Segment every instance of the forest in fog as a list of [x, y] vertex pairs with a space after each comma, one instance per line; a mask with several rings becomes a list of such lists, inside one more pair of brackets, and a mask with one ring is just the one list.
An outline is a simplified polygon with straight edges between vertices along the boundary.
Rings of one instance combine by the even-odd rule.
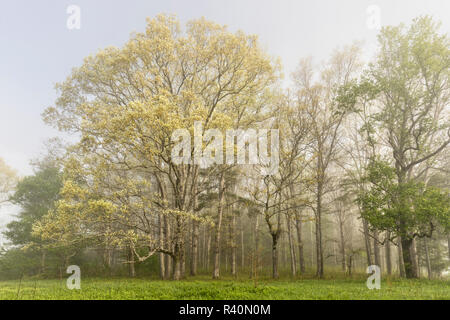
[[[124, 46], [106, 48], [88, 57], [57, 85], [58, 100], [41, 115], [45, 123], [62, 133], [45, 145], [45, 155], [33, 161], [34, 175], [18, 177], [11, 165], [0, 159], [0, 205], [13, 204], [20, 211], [3, 233], [5, 241], [0, 250], [0, 280], [26, 277], [59, 278], [71, 264], [79, 266], [84, 276], [102, 277], [119, 276], [181, 280], [194, 276], [221, 278], [293, 278], [364, 274], [368, 266], [377, 265], [384, 276], [439, 279], [448, 276], [450, 264], [450, 38], [440, 30], [440, 22], [428, 16], [417, 17], [411, 23], [384, 27], [379, 32], [376, 52], [370, 59], [363, 55], [360, 42], [342, 44], [323, 62], [310, 57], [299, 57], [296, 72], [282, 75], [282, 61], [268, 54], [255, 35], [230, 31], [225, 27], [203, 18], [182, 24], [172, 15], [160, 15], [148, 19], [145, 32], [133, 34]], [[255, 133], [254, 138], [243, 135], [228, 136], [227, 130]], [[173, 135], [181, 129], [189, 134], [188, 139]], [[209, 163], [205, 165], [195, 157], [200, 153]]]

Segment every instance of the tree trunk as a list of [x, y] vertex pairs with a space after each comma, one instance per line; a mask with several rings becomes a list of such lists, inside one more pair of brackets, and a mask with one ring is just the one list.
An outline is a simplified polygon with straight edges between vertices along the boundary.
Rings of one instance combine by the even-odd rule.
[[378, 231], [375, 231], [373, 234], [374, 238], [373, 241], [374, 255], [374, 259], [375, 265], [376, 265], [381, 268], [381, 258], [380, 251], [379, 240]]
[[[165, 214], [163, 218], [164, 222], [166, 245], [171, 252], [173, 250], [173, 246], [171, 243], [171, 231], [170, 220]], [[165, 260], [165, 279], [170, 279], [173, 272], [173, 267], [172, 263], [173, 261], [173, 257], [169, 255], [166, 255]]]
[[321, 222], [322, 212], [322, 187], [319, 183], [318, 188], [316, 208], [316, 262], [316, 274], [319, 278], [323, 278], [324, 273], [323, 266], [324, 268], [323, 257], [322, 234], [322, 226]]
[[305, 268], [304, 249], [304, 245], [302, 239], [302, 226], [301, 215], [297, 215], [296, 225], [297, 231], [298, 248], [299, 256], [299, 263], [300, 273], [305, 273]]
[[245, 255], [244, 238], [244, 228], [242, 220], [242, 215], [240, 219], [241, 231], [241, 268], [243, 269], [245, 265]]
[[[199, 227], [198, 222], [194, 220], [192, 223], [192, 238], [191, 247], [190, 272], [191, 276], [197, 275], [198, 259], [199, 234]], [[198, 214], [197, 213], [198, 202], [197, 187], [197, 177], [195, 177], [193, 184], [194, 184], [193, 189], [193, 207], [194, 215]], [[197, 175], [197, 169], [195, 169], [195, 175]]]
[[[164, 223], [163, 219], [162, 214], [158, 214], [159, 231], [158, 229], [159, 244], [160, 248], [164, 248]], [[166, 275], [165, 266], [165, 254], [163, 253], [159, 253], [160, 277], [161, 279], [165, 279]], [[134, 252], [132, 252], [131, 255], [133, 263], [133, 269], [134, 269]], [[133, 270], [133, 274], [134, 274], [134, 270]], [[134, 277], [134, 276], [135, 275], [131, 276]], [[131, 263], [130, 266], [131, 268]], [[131, 274], [131, 269], [130, 272]]]
[[392, 275], [392, 269], [391, 250], [391, 243], [389, 239], [390, 239], [390, 232], [387, 232], [387, 241], [385, 247], [386, 265], [387, 274], [390, 275]]
[[273, 272], [273, 277], [274, 279], [278, 279], [279, 278], [278, 267], [278, 253], [277, 246], [278, 238], [276, 234], [272, 235], [272, 254]]
[[233, 277], [237, 277], [237, 271], [236, 267], [237, 263], [237, 246], [235, 237], [236, 229], [236, 216], [232, 206], [231, 210], [232, 220], [230, 234], [231, 240], [230, 238], [231, 248], [231, 273]]
[[426, 263], [428, 278], [431, 279], [432, 277], [432, 273], [430, 260], [429, 253], [428, 241], [427, 238], [424, 238], [425, 255]]
[[173, 280], [180, 280], [182, 277], [182, 263], [184, 247], [184, 241], [182, 231], [182, 226], [183, 222], [181, 217], [177, 217], [176, 219], [175, 242], [174, 246], [173, 265]]
[[255, 220], [254, 233], [254, 246], [252, 264], [251, 277], [257, 278], [257, 270], [259, 263], [258, 259], [259, 243], [259, 215], [257, 215]]
[[373, 265], [372, 259], [372, 255], [370, 241], [369, 231], [368, 227], [368, 223], [364, 218], [362, 219], [363, 223], [364, 236], [365, 244], [367, 259], [368, 266]]
[[220, 275], [220, 250], [221, 228], [222, 220], [223, 216], [223, 212], [225, 204], [225, 174], [226, 173], [222, 172], [220, 177], [219, 190], [219, 198], [218, 215], [217, 222], [215, 228], [214, 256], [214, 262], [213, 279], [219, 279]]
[[44, 249], [40, 249], [42, 250], [41, 257], [41, 274], [45, 274], [46, 264], [46, 251]]
[[296, 258], [294, 246], [292, 236], [292, 223], [290, 218], [287, 214], [286, 218], [287, 220], [289, 244], [290, 256], [291, 260], [290, 258], [291, 273], [294, 278], [296, 275]]
[[192, 225], [192, 241], [191, 245], [190, 274], [192, 276], [196, 276], [197, 274], [198, 260], [198, 253], [199, 233], [199, 229], [198, 222], [193, 220]]
[[209, 269], [210, 263], [211, 244], [212, 234], [211, 235], [212, 231], [211, 228], [208, 228], [207, 233], [207, 238], [206, 255], [205, 259], [206, 261], [206, 271], [210, 270]]
[[344, 227], [342, 219], [339, 219], [339, 223], [340, 239], [340, 248], [342, 263], [342, 270], [345, 274], [346, 270], [346, 259], [345, 242], [344, 231]]
[[180, 262], [179, 257], [174, 257], [173, 260], [173, 280], [180, 280], [181, 278], [181, 266]]
[[403, 257], [403, 250], [402, 246], [401, 237], [399, 237], [398, 240], [398, 259], [399, 271], [400, 277], [405, 277], [405, 269]]
[[[128, 251], [129, 275], [130, 277], [134, 278], [136, 274], [135, 271], [135, 261], [134, 252], [131, 246], [127, 247]], [[161, 274], [164, 275], [164, 273]]]
[[403, 259], [405, 271], [405, 274], [406, 278], [416, 278], [417, 276], [416, 270], [414, 270], [414, 264], [412, 252], [413, 244], [413, 239], [408, 238], [406, 237], [402, 237], [401, 241], [402, 247]]
[[418, 257], [417, 250], [416, 241], [414, 238], [412, 241], [411, 251], [411, 255], [413, 266], [413, 271], [415, 275], [415, 278], [419, 278], [419, 270]]

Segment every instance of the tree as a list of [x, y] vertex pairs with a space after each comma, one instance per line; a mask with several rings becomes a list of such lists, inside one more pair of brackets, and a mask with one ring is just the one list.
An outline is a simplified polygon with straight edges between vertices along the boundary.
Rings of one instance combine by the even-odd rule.
[[[176, 144], [172, 134], [178, 129], [188, 129], [192, 136], [196, 123], [201, 123], [200, 136], [209, 129], [245, 128], [263, 116], [265, 106], [271, 101], [272, 89], [278, 78], [278, 65], [261, 49], [255, 36], [247, 36], [243, 32], [231, 33], [224, 27], [202, 19], [189, 22], [184, 33], [175, 17], [161, 15], [148, 21], [146, 32], [137, 34], [122, 48], [108, 48], [86, 59], [81, 68], [76, 68], [65, 82], [58, 85], [59, 95], [56, 107], [47, 109], [44, 115], [46, 121], [62, 130], [79, 132], [82, 140], [71, 150], [66, 169], [70, 170], [65, 201], [61, 201], [53, 216], [68, 217], [76, 198], [82, 198], [81, 205], [85, 212], [83, 219], [99, 204], [99, 212], [112, 214], [101, 222], [104, 227], [110, 224], [109, 218], [120, 222], [120, 229], [116, 223], [110, 236], [120, 244], [129, 243], [133, 246], [148, 247], [149, 256], [136, 256], [140, 259], [146, 259], [156, 252], [167, 254], [172, 267], [172, 275], [175, 280], [184, 276], [186, 239], [189, 225], [193, 222], [192, 253], [196, 255], [199, 214], [198, 196], [205, 192], [210, 176], [221, 172], [220, 165], [204, 168], [195, 159], [195, 150], [191, 144], [186, 155], [190, 160], [180, 164], [172, 159], [172, 149]], [[156, 241], [155, 232], [165, 235], [165, 241]], [[224, 201], [219, 201], [218, 218], [222, 215]], [[195, 275], [197, 261], [192, 259], [192, 271]], [[210, 141], [200, 140], [200, 146], [208, 145]], [[219, 223], [214, 230], [220, 234], [221, 230]], [[101, 236], [101, 229], [97, 229], [97, 235]], [[75, 228], [76, 236], [81, 231]], [[122, 188], [126, 184], [128, 191]]]
[[[378, 38], [380, 48], [376, 60], [368, 69], [359, 89], [361, 94], [370, 97], [376, 110], [371, 119], [371, 140], [381, 142], [391, 153], [398, 189], [401, 194], [412, 191], [410, 182], [423, 174], [417, 170], [419, 166], [443, 152], [450, 143], [450, 124], [446, 108], [450, 101], [449, 77], [450, 73], [450, 49], [448, 36], [438, 34], [439, 25], [429, 17], [422, 17], [414, 20], [412, 25], [407, 28], [403, 25], [383, 28]], [[406, 277], [417, 277], [417, 272], [414, 268], [413, 249], [414, 233], [410, 233], [410, 218], [407, 214], [399, 213], [397, 221], [405, 265]], [[407, 199], [403, 196], [393, 200], [397, 209], [403, 208], [407, 212], [415, 212], [407, 203], [399, 203]]]
[[338, 151], [338, 144], [340, 137], [340, 130], [344, 120], [350, 111], [345, 104], [338, 100], [339, 96], [339, 88], [344, 87], [352, 83], [362, 65], [359, 60], [360, 48], [354, 45], [335, 52], [320, 75], [320, 80], [316, 80], [313, 66], [310, 59], [302, 60], [298, 69], [294, 76], [299, 104], [304, 106], [311, 122], [311, 131], [313, 143], [310, 143], [313, 160], [310, 167], [314, 177], [314, 184], [310, 191], [314, 194], [315, 204], [310, 206], [314, 213], [315, 217], [316, 241], [316, 275], [321, 278], [324, 274], [324, 257], [322, 228], [324, 205], [324, 198], [329, 191], [329, 171]]
[[[430, 238], [435, 230], [440, 227], [447, 231], [450, 226], [450, 198], [448, 194], [437, 188], [428, 186], [426, 189], [423, 184], [415, 182], [403, 183], [400, 184], [396, 179], [395, 169], [389, 166], [386, 162], [380, 161], [372, 161], [368, 169], [368, 174], [367, 179], [371, 184], [371, 188], [360, 196], [359, 200], [363, 208], [363, 217], [368, 220], [371, 226], [377, 230], [387, 231], [393, 237], [387, 241], [400, 237], [402, 242], [410, 244], [413, 239], [418, 238]], [[413, 278], [410, 247], [404, 247], [403, 257], [405, 264], [406, 275]]]
[[45, 274], [48, 257], [48, 250], [45, 248], [46, 242], [32, 234], [32, 229], [34, 224], [42, 219], [54, 206], [55, 201], [59, 198], [59, 192], [62, 186], [62, 179], [59, 168], [50, 163], [42, 163], [36, 170], [34, 175], [25, 177], [18, 182], [14, 192], [9, 199], [11, 203], [20, 207], [21, 209], [13, 221], [7, 224], [6, 229], [3, 234], [12, 246], [9, 251], [17, 251], [15, 253], [9, 252], [7, 256], [20, 259], [14, 263], [22, 263], [26, 266], [24, 270], [30, 270], [38, 268], [40, 274]]

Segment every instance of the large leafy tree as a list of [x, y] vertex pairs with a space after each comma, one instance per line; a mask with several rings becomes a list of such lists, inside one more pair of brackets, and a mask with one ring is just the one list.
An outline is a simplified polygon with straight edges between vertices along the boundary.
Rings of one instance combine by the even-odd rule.
[[[261, 49], [256, 38], [240, 32], [231, 33], [224, 27], [202, 19], [188, 22], [185, 33], [175, 18], [161, 15], [148, 21], [146, 32], [137, 34], [122, 48], [108, 48], [86, 59], [82, 66], [75, 69], [66, 81], [58, 86], [60, 94], [56, 107], [47, 109], [44, 116], [47, 121], [62, 130], [79, 133], [82, 139], [71, 151], [66, 167], [67, 175], [62, 199], [49, 217], [36, 227], [36, 232], [57, 240], [57, 231], [63, 232], [65, 223], [74, 236], [82, 235], [84, 226], [84, 234], [97, 235], [99, 240], [149, 248], [149, 257], [154, 251], [168, 254], [173, 262], [173, 278], [178, 279], [182, 276], [186, 233], [190, 220], [196, 220], [198, 202], [197, 197], [202, 191], [197, 163], [175, 164], [171, 158], [172, 141], [171, 136], [174, 130], [184, 128], [193, 131], [194, 121], [202, 121], [204, 130], [211, 128], [244, 128], [261, 119], [271, 99], [271, 88], [278, 78], [277, 65]], [[224, 175], [221, 167], [214, 167], [206, 174]], [[94, 219], [92, 212], [101, 214]], [[85, 223], [76, 223], [74, 217]], [[73, 211], [79, 214], [70, 218]], [[58, 226], [53, 221], [61, 221]]]
[[[429, 17], [422, 17], [414, 20], [410, 27], [403, 25], [383, 28], [378, 38], [380, 47], [377, 57], [367, 70], [364, 81], [358, 88], [359, 92], [346, 97], [364, 96], [363, 100], [371, 102], [374, 110], [364, 129], [368, 134], [368, 139], [371, 144], [379, 144], [382, 152], [391, 156], [389, 161], [392, 165], [397, 196], [390, 195], [390, 207], [397, 216], [389, 215], [392, 219], [391, 223], [396, 225], [397, 234], [401, 237], [406, 276], [411, 277], [417, 276], [411, 253], [414, 238], [419, 234], [415, 229], [420, 226], [424, 227], [424, 234], [428, 229], [420, 219], [428, 217], [420, 214], [417, 205], [413, 200], [416, 195], [418, 201], [429, 201], [429, 197], [439, 196], [432, 190], [421, 191], [416, 183], [427, 170], [422, 169], [423, 165], [432, 161], [447, 148], [450, 143], [449, 105], [450, 101], [450, 40], [447, 35], [439, 33], [439, 25]], [[375, 225], [381, 225], [372, 219]], [[449, 219], [448, 215], [444, 218]]]

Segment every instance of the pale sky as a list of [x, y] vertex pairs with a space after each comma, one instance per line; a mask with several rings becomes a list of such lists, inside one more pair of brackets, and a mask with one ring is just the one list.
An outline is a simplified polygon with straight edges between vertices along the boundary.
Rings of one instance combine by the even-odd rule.
[[[80, 65], [83, 58], [107, 46], [114, 45], [119, 46], [128, 40], [131, 32], [145, 30], [145, 17], [153, 17], [160, 13], [176, 14], [182, 22], [203, 16], [218, 23], [228, 25], [231, 30], [242, 30], [247, 33], [259, 35], [264, 48], [272, 55], [280, 57], [284, 67], [284, 73], [287, 80], [301, 57], [312, 56], [318, 62], [328, 57], [334, 48], [360, 40], [364, 41], [367, 49], [375, 46], [377, 30], [368, 26], [368, 8], [374, 5], [379, 7], [381, 25], [396, 25], [402, 22], [408, 23], [416, 16], [428, 14], [443, 22], [442, 32], [450, 32], [450, 0], [444, 0], [240, 0], [160, 0], [129, 0], [125, 1], [109, 0], [42, 0], [38, 1], [22, 0], [3, 0], [0, 9], [0, 156], [23, 176], [32, 173], [29, 161], [39, 155], [44, 141], [59, 134], [58, 132], [46, 126], [40, 116], [45, 108], [54, 104], [55, 98], [54, 84], [66, 78], [73, 67]], [[69, 30], [65, 24], [69, 16], [66, 11], [69, 5], [78, 5], [81, 10], [81, 30]], [[3, 221], [0, 213], [0, 226]]]

